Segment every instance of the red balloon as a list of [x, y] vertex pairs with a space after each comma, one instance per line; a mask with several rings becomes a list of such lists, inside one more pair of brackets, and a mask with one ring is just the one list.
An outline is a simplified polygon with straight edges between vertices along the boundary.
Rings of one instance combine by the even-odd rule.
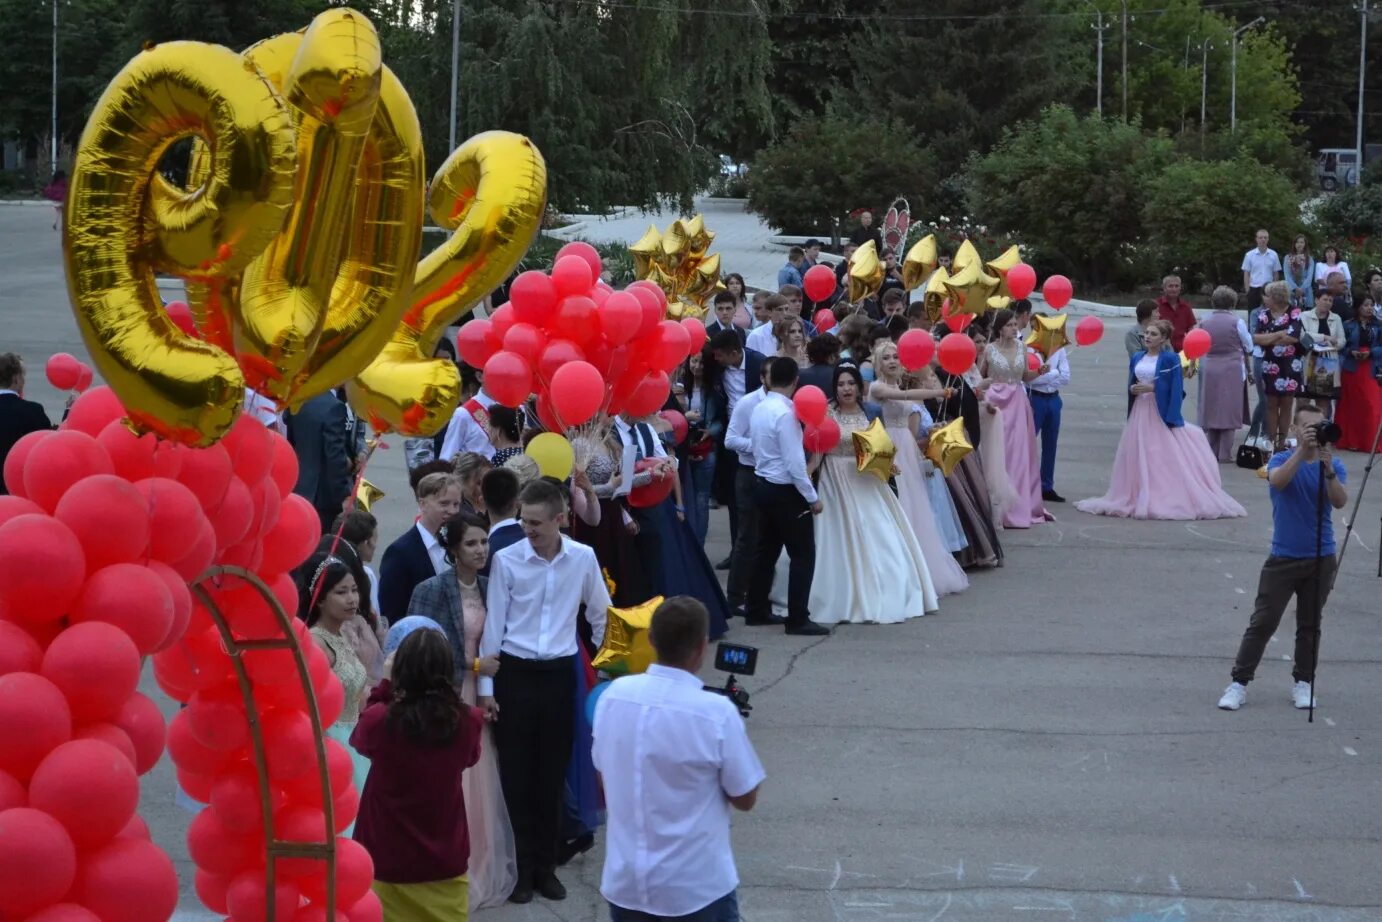
[[200, 531], [185, 555], [169, 565], [184, 579], [190, 583], [197, 581], [211, 564], [216, 554], [215, 532], [209, 521], [203, 520], [200, 524]]
[[24, 672], [0, 676], [0, 726], [6, 729], [0, 736], [0, 769], [22, 782], [27, 782], [36, 767], [49, 752], [72, 738], [73, 722], [70, 708], [60, 689], [42, 675]]
[[154, 652], [165, 648], [180, 639], [186, 631], [191, 616], [192, 600], [190, 592], [185, 581], [172, 567], [157, 561], [150, 561], [146, 566], [150, 571], [160, 578], [169, 594], [172, 615], [167, 631], [154, 648]]
[[592, 273], [590, 264], [579, 256], [559, 256], [555, 261], [551, 273], [552, 284], [559, 298], [577, 295], [587, 296], [597, 276]]
[[199, 338], [194, 319], [189, 306], [186, 302], [178, 300], [166, 303], [165, 309], [169, 317], [178, 328], [186, 335]]
[[492, 325], [489, 319], [473, 318], [464, 323], [457, 332], [457, 345], [460, 356], [465, 363], [475, 368], [481, 368], [488, 359], [497, 351], [494, 346]]
[[642, 417], [657, 411], [665, 404], [670, 390], [670, 381], [666, 372], [659, 370], [648, 373], [640, 380], [625, 400], [625, 411], [635, 417]]
[[1076, 327], [1076, 342], [1081, 346], [1088, 346], [1098, 342], [1102, 337], [1104, 330], [1104, 324], [1100, 318], [1093, 316], [1088, 316], [1080, 320]]
[[73, 740], [98, 741], [115, 748], [129, 763], [131, 770], [134, 770], [137, 755], [132, 742], [127, 734], [112, 723], [102, 722], [84, 724], [74, 729]]
[[543, 328], [557, 307], [558, 294], [553, 280], [541, 271], [529, 270], [518, 275], [510, 287], [509, 294], [509, 304], [512, 321], [506, 317], [501, 322], [498, 315], [505, 310], [502, 306], [491, 316], [491, 320], [496, 322], [494, 333], [502, 339], [510, 322], [524, 321]]
[[57, 820], [39, 809], [17, 808], [0, 812], [0, 907], [4, 907], [6, 918], [19, 918], [57, 903], [72, 887], [77, 871], [76, 849], [68, 833]]
[[[275, 709], [261, 716], [261, 725], [269, 773], [276, 779], [287, 779], [303, 773], [316, 764], [315, 739], [310, 718], [302, 711]], [[335, 721], [323, 716], [322, 723], [326, 726]]]
[[40, 665], [43, 651], [37, 641], [20, 626], [10, 621], [0, 620], [0, 676], [18, 672], [37, 673]]
[[161, 712], [156, 704], [144, 694], [136, 691], [124, 704], [112, 722], [127, 734], [135, 748], [135, 770], [141, 776], [151, 770], [162, 756], [167, 731]]
[[284, 573], [302, 564], [320, 541], [321, 533], [320, 518], [310, 502], [296, 494], [291, 494], [282, 501], [278, 522], [264, 535], [262, 572], [277, 574]]
[[504, 336], [503, 349], [518, 354], [531, 364], [536, 364], [541, 356], [547, 340], [546, 334], [537, 327], [527, 323], [520, 322], [513, 325]]
[[333, 817], [336, 834], [346, 834], [346, 830], [354, 823], [358, 817], [360, 803], [359, 794], [353, 785], [347, 787], [333, 802]]
[[640, 320], [631, 338], [641, 338], [652, 333], [664, 316], [666, 303], [665, 293], [650, 282], [645, 284], [633, 283], [625, 290], [634, 295], [640, 305]]
[[104, 922], [162, 922], [172, 916], [177, 907], [179, 890], [177, 875], [170, 857], [151, 841], [134, 838], [117, 838], [99, 848], [82, 854], [73, 891], [82, 905], [94, 912]]
[[655, 369], [670, 372], [684, 361], [689, 353], [690, 337], [685, 328], [675, 321], [665, 320], [660, 322], [656, 330], [653, 344], [649, 354], [649, 364]]
[[285, 498], [292, 493], [299, 475], [299, 466], [295, 452], [290, 443], [278, 432], [270, 432], [273, 449], [273, 460], [271, 470], [271, 476], [278, 490], [280, 498]]
[[[293, 805], [280, 810], [275, 816], [273, 823], [278, 841], [300, 844], [325, 844], [328, 840], [325, 817], [321, 808]], [[282, 874], [297, 878], [308, 876], [324, 875], [325, 865], [321, 861], [305, 858], [276, 858], [276, 869]]]
[[328, 672], [324, 682], [317, 683], [315, 691], [319, 715], [322, 726], [329, 726], [335, 723], [343, 711], [345, 700], [344, 688], [338, 678]]
[[379, 898], [372, 890], [359, 901], [345, 910], [349, 922], [383, 922], [383, 908]]
[[181, 468], [181, 457], [171, 444], [159, 442], [153, 434], [137, 436], [120, 420], [107, 425], [97, 436], [97, 440], [106, 451], [112, 461], [115, 475], [128, 481], [133, 482], [156, 476], [173, 477]]
[[81, 589], [86, 576], [85, 556], [78, 539], [64, 523], [45, 515], [19, 515], [0, 526], [0, 613], [10, 620], [29, 625], [51, 622], [65, 615]]
[[1069, 279], [1062, 275], [1053, 275], [1046, 280], [1042, 287], [1042, 293], [1049, 306], [1056, 310], [1060, 310], [1068, 304], [1073, 294], [1073, 286]]
[[1006, 278], [1007, 287], [1012, 297], [1016, 299], [1023, 299], [1028, 297], [1035, 288], [1036, 282], [1036, 273], [1032, 267], [1024, 263], [1019, 263], [1008, 270]]
[[813, 301], [825, 301], [834, 293], [837, 283], [833, 268], [824, 264], [819, 264], [808, 269], [803, 278], [803, 288], [807, 297]]
[[[836, 319], [832, 310], [828, 308], [822, 308], [816, 312], [813, 319], [813, 323], [819, 333], [827, 332], [836, 327], [837, 323]], [[823, 268], [821, 265], [813, 268]]]
[[[266, 875], [261, 869], [255, 869], [241, 873], [233, 879], [226, 891], [226, 903], [230, 918], [235, 922], [260, 922], [269, 918]], [[298, 884], [291, 880], [276, 879], [274, 890], [274, 919], [279, 920], [291, 920], [299, 906], [301, 896]]]
[[689, 335], [689, 343], [688, 356], [701, 351], [704, 347], [708, 337], [707, 330], [705, 324], [694, 318], [685, 318], [680, 322]]
[[592, 419], [605, 401], [605, 381], [593, 366], [583, 361], [573, 361], [561, 366], [551, 378], [550, 396], [551, 404], [561, 423], [568, 427], [580, 426]]
[[632, 291], [612, 292], [599, 308], [599, 319], [601, 328], [608, 342], [617, 346], [628, 342], [636, 336], [642, 323], [643, 307], [638, 297]]
[[585, 241], [574, 241], [565, 245], [557, 252], [555, 261], [558, 265], [565, 257], [572, 256], [578, 257], [585, 261], [590, 269], [592, 277], [598, 283], [602, 270], [602, 259], [595, 247]]
[[227, 491], [233, 472], [229, 454], [220, 443], [203, 448], [187, 448], [182, 454], [182, 464], [176, 480], [188, 487], [199, 500], [203, 509], [211, 510], [220, 505]]
[[1037, 354], [1029, 351], [1026, 355], [1026, 362], [1028, 370], [1032, 372], [1040, 371], [1041, 361]]
[[540, 378], [546, 382], [550, 382], [558, 370], [564, 365], [568, 363], [585, 361], [586, 356], [581, 347], [572, 341], [564, 339], [553, 339], [545, 345], [538, 363], [538, 370]]
[[139, 796], [139, 782], [132, 761], [116, 747], [96, 739], [77, 739], [55, 748], [38, 766], [30, 783], [30, 805], [51, 815], [65, 826], [75, 845], [82, 849], [94, 847], [114, 838], [136, 813]]
[[168, 724], [166, 737], [168, 753], [179, 770], [212, 777], [234, 758], [236, 754], [211, 749], [198, 741], [192, 731], [191, 723], [184, 708], [176, 714]]
[[[672, 492], [677, 474], [673, 471], [668, 471], [662, 477], [654, 476], [646, 485], [634, 487], [628, 496], [628, 505], [638, 508], [648, 508], [653, 507], [664, 501]], [[661, 462], [657, 459], [645, 458], [635, 464], [635, 471], [639, 473], [656, 466]]]
[[240, 761], [222, 770], [211, 784], [209, 804], [216, 811], [225, 827], [237, 833], [251, 833], [261, 830], [263, 822], [262, 805], [257, 769], [248, 761]]
[[974, 365], [977, 355], [977, 349], [972, 339], [962, 333], [952, 332], [943, 337], [938, 348], [939, 363], [943, 369], [954, 375], [962, 374]]
[[944, 299], [942, 306], [942, 321], [951, 332], [962, 333], [974, 320], [976, 315], [968, 313], [955, 314], [951, 312], [951, 304], [949, 299]]
[[239, 544], [248, 534], [253, 521], [255, 508], [250, 489], [239, 477], [231, 476], [224, 497], [215, 507], [208, 510], [208, 516], [216, 536], [217, 548], [227, 548]]
[[29, 454], [37, 444], [53, 435], [53, 430], [38, 430], [24, 435], [15, 443], [6, 457], [3, 466], [3, 478], [10, 495], [22, 498], [27, 496], [23, 482], [23, 468]]
[[275, 485], [272, 480], [266, 479], [250, 485], [251, 494], [254, 507], [254, 516], [252, 520], [249, 534], [250, 538], [262, 538], [278, 519], [282, 500]]
[[819, 427], [827, 416], [828, 408], [828, 402], [824, 393], [820, 388], [813, 385], [807, 385], [797, 389], [793, 401], [797, 418], [807, 425]]
[[935, 354], [936, 344], [930, 333], [923, 330], [908, 330], [902, 334], [897, 344], [898, 357], [903, 367], [909, 371], [916, 371], [928, 365]]
[[152, 834], [146, 822], [136, 813], [121, 831], [116, 835], [121, 838], [129, 838], [142, 839], [146, 841], [152, 841]]
[[270, 474], [274, 459], [274, 449], [270, 430], [252, 416], [243, 413], [220, 443], [226, 450], [231, 460], [233, 472], [248, 485], [258, 483]]
[[1211, 345], [1211, 336], [1205, 329], [1193, 329], [1185, 335], [1183, 342], [1183, 352], [1188, 359], [1193, 360], [1199, 359], [1208, 353]]
[[[345, 745], [328, 736], [325, 740], [328, 778], [332, 800], [339, 800], [353, 783], [353, 762], [349, 751]], [[323, 802], [323, 793], [318, 772], [311, 771], [285, 781], [281, 788], [293, 803], [303, 806], [320, 808]]]
[[187, 703], [186, 711], [191, 731], [198, 742], [210, 749], [228, 752], [237, 751], [250, 743], [250, 730], [246, 711], [238, 685], [228, 684], [214, 686], [196, 691]]
[[203, 526], [210, 527], [203, 512], [203, 507], [195, 494], [186, 486], [178, 481], [162, 477], [155, 477], [136, 482], [134, 486], [143, 495], [148, 511], [150, 531], [148, 552], [153, 559], [172, 564], [187, 555], [200, 533]]
[[527, 400], [533, 389], [532, 372], [531, 367], [525, 359], [513, 352], [501, 351], [493, 356], [484, 366], [485, 391], [501, 405], [508, 407], [519, 407]]
[[27, 918], [24, 922], [101, 922], [100, 917], [84, 907], [70, 902], [53, 904], [46, 909]]
[[28, 795], [25, 785], [20, 782], [7, 772], [0, 771], [0, 812], [14, 808], [27, 806]]
[[562, 299], [559, 305], [556, 317], [550, 327], [554, 335], [584, 344], [598, 334], [598, 308], [592, 299], [583, 295], [574, 295]]
[[81, 362], [69, 353], [61, 352], [51, 356], [46, 365], [46, 376], [51, 385], [58, 390], [73, 390], [80, 379], [81, 371]]
[[[363, 898], [370, 888], [374, 872], [373, 862], [365, 848], [353, 839], [337, 837], [336, 842], [336, 869], [335, 892], [337, 906], [349, 906]], [[324, 902], [326, 894], [325, 885], [325, 875], [310, 875], [301, 879], [303, 895], [313, 902]]]
[[194, 880], [194, 886], [196, 894], [203, 904], [214, 913], [223, 914], [228, 913], [227, 900], [227, 892], [231, 879], [228, 875], [215, 874], [199, 868], [195, 871]]
[[177, 767], [175, 774], [178, 787], [190, 798], [198, 803], [209, 804], [211, 789], [215, 779], [215, 775], [191, 772]]
[[108, 386], [101, 386], [90, 389], [74, 402], [62, 426], [63, 430], [76, 430], [95, 437], [110, 423], [125, 418], [125, 410], [118, 398]]
[[822, 454], [830, 451], [838, 444], [842, 436], [838, 423], [833, 419], [827, 416], [819, 426], [808, 427], [805, 431], [803, 441], [804, 448], [809, 452]]
[[109, 457], [94, 437], [78, 431], [59, 430], [37, 444], [29, 451], [24, 468], [24, 495], [51, 513], [65, 492], [82, 479], [93, 475], [114, 473], [114, 467]]
[[88, 477], [72, 486], [58, 503], [53, 516], [70, 528], [83, 547], [88, 571], [94, 573], [102, 568], [143, 558], [148, 547], [150, 532], [148, 504], [141, 492], [124, 479], [111, 473]]
[[78, 394], [83, 393], [89, 388], [93, 381], [94, 377], [94, 372], [91, 366], [81, 362], [77, 381], [73, 388]]
[[208, 808], [199, 812], [188, 827], [186, 841], [190, 855], [197, 866], [213, 873], [232, 875], [254, 866], [263, 853], [262, 834], [257, 831], [252, 833], [238, 833], [226, 826], [215, 808]]
[[679, 445], [684, 442], [689, 432], [689, 424], [684, 414], [677, 410], [663, 409], [658, 415], [670, 425], [675, 444]]
[[0, 494], [0, 526], [19, 515], [46, 515], [43, 509], [30, 500], [19, 496], [6, 495]]
[[137, 687], [141, 665], [139, 650], [125, 632], [114, 626], [99, 622], [73, 624], [55, 638], [46, 651], [41, 666], [41, 674], [55, 684], [67, 698], [74, 720], [81, 722], [113, 720]]

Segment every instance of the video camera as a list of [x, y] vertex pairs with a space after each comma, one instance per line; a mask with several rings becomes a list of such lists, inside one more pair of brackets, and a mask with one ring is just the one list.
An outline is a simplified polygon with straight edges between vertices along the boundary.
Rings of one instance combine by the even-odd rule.
[[714, 665], [717, 670], [730, 673], [724, 687], [704, 686], [704, 690], [726, 696], [737, 708], [743, 717], [748, 717], [753, 706], [749, 703], [750, 694], [736, 682], [736, 674], [751, 675], [755, 674], [758, 651], [756, 648], [722, 641], [718, 646]]

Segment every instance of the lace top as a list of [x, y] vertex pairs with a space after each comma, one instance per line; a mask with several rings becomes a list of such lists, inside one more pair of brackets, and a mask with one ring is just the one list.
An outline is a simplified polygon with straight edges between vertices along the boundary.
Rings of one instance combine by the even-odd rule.
[[986, 355], [989, 366], [989, 377], [996, 382], [1012, 384], [1021, 384], [1026, 370], [1025, 347], [1020, 347], [1017, 364], [1010, 363], [996, 345], [991, 344], [986, 347]]
[[1146, 384], [1155, 381], [1158, 361], [1157, 355], [1148, 354], [1141, 358], [1135, 367], [1134, 372], [1137, 382]]
[[331, 652], [334, 660], [332, 671], [342, 683], [345, 693], [345, 704], [337, 724], [352, 725], [356, 723], [362, 708], [367, 679], [366, 669], [357, 656], [351, 643], [346, 637], [334, 634], [319, 625], [310, 629], [311, 636], [322, 640]]
[[[591, 482], [595, 495], [603, 500], [613, 497], [615, 487], [612, 480], [619, 467], [619, 462], [606, 451], [599, 451], [591, 457], [587, 465], [586, 473]], [[650, 482], [652, 476], [650, 472], [635, 473], [633, 486], [638, 487]]]
[[836, 421], [840, 428], [842, 436], [836, 446], [829, 451], [829, 456], [846, 457], [853, 461], [855, 454], [851, 432], [862, 431], [869, 427], [870, 421], [861, 408], [855, 413], [845, 413], [836, 408], [832, 407], [829, 412], [829, 416]]
[[889, 428], [909, 426], [909, 420], [914, 410], [915, 402], [897, 399], [880, 400], [884, 425]]

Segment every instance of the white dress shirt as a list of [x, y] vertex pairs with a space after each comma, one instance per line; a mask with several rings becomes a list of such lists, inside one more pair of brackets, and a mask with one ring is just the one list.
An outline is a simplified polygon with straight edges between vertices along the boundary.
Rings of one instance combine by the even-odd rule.
[[[473, 452], [481, 454], [487, 459], [492, 459], [496, 451], [490, 441], [488, 432], [479, 424], [463, 404], [455, 411], [446, 431], [441, 449], [440, 460], [449, 461], [461, 452]], [[487, 409], [494, 405], [494, 400], [482, 391], [476, 394], [475, 400]]]
[[727, 398], [728, 412], [732, 413], [739, 400], [744, 397], [746, 390], [746, 373], [747, 353], [745, 350], [741, 356], [741, 360], [738, 366], [723, 368], [723, 385]]
[[752, 469], [756, 464], [751, 442], [751, 416], [767, 394], [764, 388], [760, 387], [740, 400], [731, 413], [730, 422], [726, 432], [725, 447], [736, 452], [742, 465]]
[[601, 895], [618, 907], [661, 917], [677, 917], [693, 913], [735, 890], [739, 882], [730, 843], [730, 797], [740, 797], [756, 789], [767, 776], [746, 734], [744, 722], [727, 698], [703, 690], [700, 678], [686, 671], [654, 664], [643, 674], [617, 679], [596, 703], [592, 758], [604, 781], [608, 818]]
[[378, 594], [379, 594], [379, 579], [372, 567], [366, 564], [361, 565], [370, 582], [370, 596], [371, 610], [377, 614], [380, 610]]
[[778, 349], [778, 343], [773, 333], [773, 324], [767, 322], [749, 332], [746, 341], [747, 348], [765, 355], [771, 355], [776, 353]]
[[[561, 548], [550, 562], [538, 555], [527, 538], [498, 552], [492, 559], [488, 588], [486, 620], [478, 651], [481, 658], [503, 653], [530, 660], [549, 660], [576, 654], [578, 645], [577, 622], [579, 607], [584, 602], [595, 646], [603, 642], [610, 598], [593, 549], [563, 535]], [[492, 677], [478, 676], [477, 695], [493, 696]]]
[[[631, 444], [637, 447], [639, 460], [646, 457], [661, 458], [667, 458], [666, 449], [658, 435], [649, 424], [643, 423], [632, 425], [627, 422], [621, 417], [616, 417], [613, 422], [613, 426], [618, 433], [622, 444], [627, 445]], [[652, 453], [648, 455], [648, 441], [652, 446]]]
[[1270, 248], [1263, 252], [1254, 247], [1246, 253], [1241, 267], [1242, 271], [1249, 273], [1250, 287], [1256, 288], [1264, 286], [1275, 279], [1275, 274], [1282, 271], [1282, 265], [1278, 254]]
[[1058, 349], [1043, 363], [1049, 365], [1049, 371], [1033, 379], [1028, 385], [1030, 390], [1045, 394], [1055, 394], [1069, 385], [1071, 381], [1071, 374], [1066, 349], [1063, 347]]
[[450, 566], [446, 560], [446, 550], [432, 533], [425, 528], [420, 521], [415, 526], [421, 536], [436, 574], [441, 574]]
[[808, 504], [817, 502], [817, 494], [807, 472], [802, 430], [796, 418], [792, 401], [782, 394], [769, 391], [754, 411], [750, 421], [751, 451], [756, 462], [755, 467], [757, 476], [778, 485], [794, 485]]

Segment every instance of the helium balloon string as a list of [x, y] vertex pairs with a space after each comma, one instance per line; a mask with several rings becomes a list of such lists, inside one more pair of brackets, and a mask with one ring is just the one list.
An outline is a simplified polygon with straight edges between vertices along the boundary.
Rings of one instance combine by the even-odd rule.
[[[327, 552], [328, 557], [334, 556], [342, 541], [346, 517], [358, 507], [358, 492], [365, 475], [367, 466], [377, 449], [389, 449], [388, 444], [382, 441], [382, 436], [366, 441], [366, 451], [353, 482], [347, 502], [342, 508], [341, 523], [332, 536], [332, 542]], [[317, 580], [309, 599], [308, 614], [314, 609], [318, 601], [323, 581]]]

